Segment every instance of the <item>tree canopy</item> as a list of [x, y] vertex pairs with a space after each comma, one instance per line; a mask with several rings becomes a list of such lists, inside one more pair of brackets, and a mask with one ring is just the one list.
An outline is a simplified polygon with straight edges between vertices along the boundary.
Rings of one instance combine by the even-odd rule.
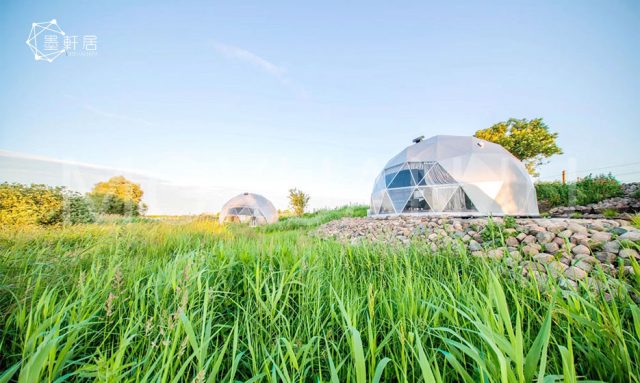
[[295, 188], [289, 190], [289, 197], [290, 205], [295, 215], [300, 216], [303, 214], [306, 207], [310, 199], [310, 196], [302, 191]]
[[477, 131], [475, 137], [496, 143], [502, 146], [516, 157], [523, 162], [530, 174], [536, 176], [538, 176], [537, 167], [545, 163], [546, 159], [556, 154], [562, 154], [561, 148], [557, 146], [556, 141], [559, 133], [550, 132], [548, 126], [544, 123], [542, 118], [536, 118], [531, 120], [510, 118], [509, 120], [497, 123], [489, 128]]
[[136, 216], [142, 214], [146, 206], [140, 202], [144, 193], [140, 185], [133, 182], [122, 176], [115, 176], [104, 182], [97, 183], [88, 195], [91, 199], [97, 211], [101, 213], [108, 214], [129, 215]]

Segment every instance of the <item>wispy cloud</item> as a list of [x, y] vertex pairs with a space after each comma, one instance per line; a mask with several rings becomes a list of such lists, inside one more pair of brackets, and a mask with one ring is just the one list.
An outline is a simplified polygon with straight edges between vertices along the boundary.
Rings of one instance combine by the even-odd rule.
[[271, 75], [280, 79], [285, 79], [285, 69], [247, 50], [234, 46], [215, 42], [214, 47], [218, 53], [228, 58], [235, 59], [246, 62], [263, 70]]
[[277, 79], [282, 84], [297, 94], [301, 98], [308, 98], [308, 93], [289, 78], [285, 69], [252, 52], [242, 48], [214, 41], [213, 46], [217, 53], [229, 59], [241, 61], [255, 67]]
[[64, 94], [64, 97], [72, 101], [80, 108], [90, 112], [96, 115], [106, 118], [118, 120], [149, 126], [153, 126], [154, 124], [147, 120], [129, 116], [129, 115], [114, 113], [106, 110], [102, 108], [97, 107], [89, 103], [85, 103], [77, 97], [70, 94]]

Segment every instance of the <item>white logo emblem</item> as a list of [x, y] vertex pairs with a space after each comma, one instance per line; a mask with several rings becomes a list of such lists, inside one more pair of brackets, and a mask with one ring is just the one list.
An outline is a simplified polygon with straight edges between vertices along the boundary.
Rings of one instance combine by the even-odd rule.
[[57, 21], [54, 19], [48, 22], [33, 23], [29, 37], [26, 42], [32, 51], [34, 55], [35, 60], [44, 60], [51, 62], [63, 53], [65, 52], [64, 45], [64, 40], [65, 32], [57, 25]]

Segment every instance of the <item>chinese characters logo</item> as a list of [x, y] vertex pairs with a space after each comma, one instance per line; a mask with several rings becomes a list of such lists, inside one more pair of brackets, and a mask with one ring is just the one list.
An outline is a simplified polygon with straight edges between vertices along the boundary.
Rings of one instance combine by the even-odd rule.
[[97, 36], [93, 35], [88, 35], [80, 36], [67, 34], [60, 28], [55, 19], [48, 22], [33, 23], [26, 43], [30, 48], [34, 55], [36, 61], [42, 60], [51, 62], [63, 54], [70, 56], [93, 56], [97, 54]]

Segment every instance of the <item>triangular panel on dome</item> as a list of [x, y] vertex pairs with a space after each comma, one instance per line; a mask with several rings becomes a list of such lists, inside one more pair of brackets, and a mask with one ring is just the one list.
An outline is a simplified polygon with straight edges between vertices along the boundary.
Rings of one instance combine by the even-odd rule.
[[435, 162], [423, 162], [422, 165], [424, 170], [424, 174], [422, 178], [418, 181], [417, 180], [416, 185], [426, 185], [426, 176], [431, 168], [435, 165]]
[[410, 172], [412, 177], [413, 183], [413, 185], [417, 185], [424, 177], [425, 173], [424, 164], [421, 162], [410, 162], [406, 164], [406, 165]]
[[450, 186], [429, 186], [422, 189], [424, 195], [427, 202], [435, 212], [442, 212], [450, 199], [459, 187], [460, 186], [454, 185]]
[[405, 163], [397, 173], [391, 182], [387, 184], [387, 187], [391, 189], [396, 188], [409, 187], [415, 185], [411, 172], [411, 170], [408, 163]]
[[483, 182], [477, 182], [473, 184], [483, 191], [486, 195], [495, 200], [502, 187], [504, 183], [503, 181], [487, 181]]
[[538, 215], [539, 213], [537, 202], [537, 195], [535, 187], [531, 185], [530, 184], [529, 191], [527, 194], [527, 200], [525, 205], [526, 209], [526, 214]]
[[374, 183], [374, 193], [378, 192], [386, 188], [384, 173], [384, 172], [380, 174], [379, 174]]
[[492, 214], [501, 214], [502, 210], [500, 206], [494, 199], [490, 197], [480, 188], [474, 184], [463, 184], [462, 188], [479, 212], [492, 212]]
[[378, 214], [378, 213], [380, 209], [381, 202], [382, 204], [383, 191], [379, 191], [371, 195], [371, 208], [374, 214]]
[[411, 195], [414, 189], [412, 188], [405, 188], [401, 189], [394, 189], [388, 190], [389, 196], [393, 204], [396, 213], [401, 213], [406, 205], [407, 201]]
[[426, 174], [424, 180], [427, 186], [428, 185], [454, 184], [455, 184], [456, 180], [439, 164], [436, 162]]
[[393, 208], [393, 205], [386, 191], [384, 192], [383, 193], [382, 200], [379, 212], [379, 214], [394, 214], [395, 212]]
[[412, 192], [403, 210], [404, 213], [408, 213], [425, 212], [431, 211], [431, 208], [425, 198], [423, 193], [421, 189], [416, 189], [412, 191]]
[[[476, 154], [469, 154], [466, 162], [464, 158], [454, 159], [460, 163], [460, 168], [456, 170], [455, 166], [450, 166], [450, 162], [446, 162], [447, 168], [451, 168], [455, 169], [459, 175], [459, 181], [467, 183], [489, 181], [502, 179], [500, 174], [499, 165], [494, 164], [487, 162], [487, 156]], [[451, 158], [449, 161], [455, 160]]]
[[388, 188], [390, 184], [391, 184], [396, 176], [400, 170], [404, 165], [405, 164], [400, 164], [395, 166], [394, 166], [384, 170], [384, 175], [385, 183]]
[[464, 174], [468, 164], [471, 159], [472, 155], [468, 154], [465, 154], [457, 156], [439, 160], [438, 164], [444, 168], [457, 182], [464, 182]]
[[476, 207], [461, 187], [458, 187], [451, 197], [444, 209], [445, 212], [468, 212], [477, 211]]

